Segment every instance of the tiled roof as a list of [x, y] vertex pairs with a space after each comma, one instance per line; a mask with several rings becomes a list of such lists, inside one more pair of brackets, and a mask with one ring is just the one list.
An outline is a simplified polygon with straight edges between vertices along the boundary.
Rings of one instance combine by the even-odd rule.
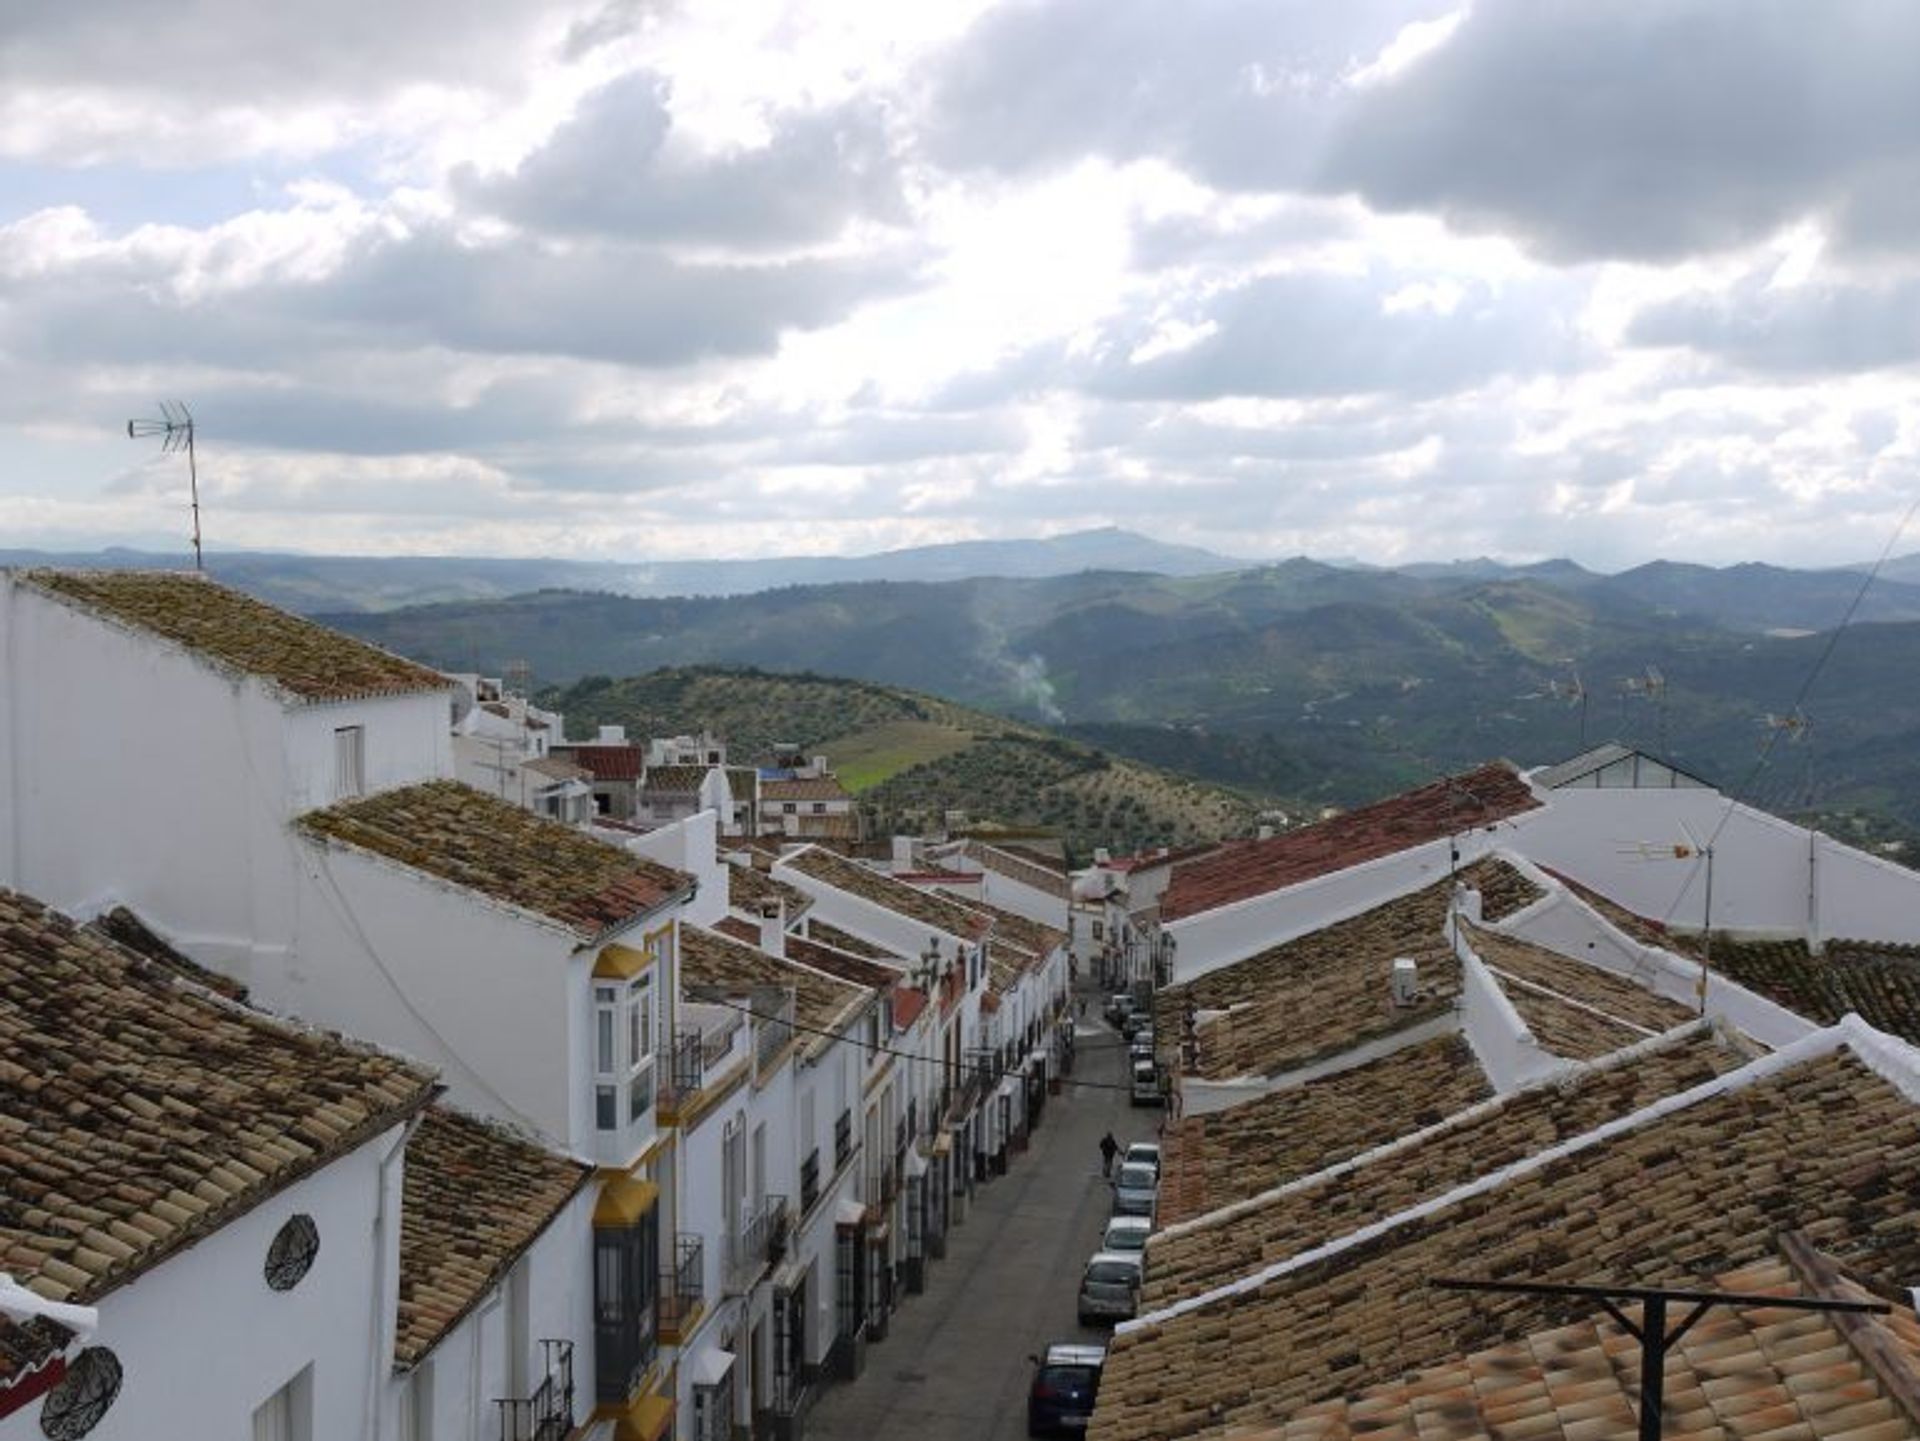
[[[1145, 1305], [1150, 1309], [1199, 1294], [1299, 1252], [1330, 1236], [1349, 1233], [1635, 1110], [1737, 1068], [1750, 1056], [1702, 1025], [1622, 1057], [1523, 1089], [1461, 1114], [1357, 1166], [1340, 1170], [1337, 1152], [1305, 1177], [1275, 1172], [1270, 1193], [1154, 1238]], [[1300, 1089], [1310, 1092], [1333, 1078], [1321, 1078]], [[1339, 1145], [1324, 1127], [1315, 1130]]]
[[190, 573], [183, 572], [34, 570], [23, 573], [24, 582], [89, 611], [174, 642], [230, 670], [265, 679], [302, 701], [333, 701], [368, 696], [449, 690], [453, 682], [433, 670]]
[[550, 755], [523, 761], [522, 769], [552, 781], [586, 780], [591, 778], [591, 773], [586, 768]]
[[569, 760], [588, 770], [595, 780], [602, 782], [637, 782], [644, 765], [644, 748], [638, 745], [623, 743], [610, 745], [584, 744], [551, 747], [550, 754]]
[[727, 864], [728, 902], [730, 909], [758, 916], [764, 902], [779, 902], [783, 904], [785, 918], [792, 922], [814, 904], [810, 895], [749, 865]]
[[795, 991], [795, 1021], [803, 1054], [816, 1055], [832, 1043], [831, 1034], [847, 1023], [869, 999], [865, 989], [798, 962], [798, 956], [783, 961], [753, 946], [698, 927], [681, 928], [681, 984], [721, 987], [742, 991], [755, 986], [783, 986]]
[[697, 793], [711, 767], [694, 765], [681, 766], [659, 766], [647, 768], [642, 779], [642, 794], [673, 795], [691, 795]]
[[[433, 1076], [422, 1067], [236, 1006], [19, 893], [0, 889], [0, 1268], [47, 1299], [89, 1304], [258, 1205], [282, 1189], [414, 1113], [429, 1100]], [[18, 1335], [0, 1353], [19, 1357]]]
[[898, 964], [902, 960], [885, 948], [867, 942], [815, 917], [810, 916], [807, 922], [809, 937], [822, 944], [849, 955], [877, 961]]
[[860, 836], [860, 818], [854, 812], [816, 815], [803, 812], [794, 818], [797, 837], [806, 840], [841, 842], [856, 842]]
[[1070, 895], [1070, 880], [1064, 869], [1065, 862], [1057, 857], [1041, 858], [1031, 850], [993, 845], [977, 840], [970, 840], [964, 843], [964, 854], [978, 863], [986, 870], [995, 872], [1066, 901]]
[[177, 972], [185, 979], [237, 1001], [246, 1001], [248, 989], [232, 978], [207, 968], [178, 951], [148, 927], [135, 912], [124, 906], [117, 906], [88, 923], [91, 927], [124, 947]]
[[1008, 945], [1039, 962], [1056, 949], [1065, 946], [1068, 938], [1065, 932], [990, 903], [975, 900], [968, 905], [992, 917], [994, 925], [992, 940], [993, 950]]
[[1162, 919], [1172, 921], [1428, 843], [1464, 830], [1484, 828], [1539, 805], [1528, 785], [1509, 764], [1498, 762], [1267, 840], [1234, 843], [1176, 866], [1161, 902]]
[[760, 933], [757, 924], [748, 922], [737, 916], [729, 915], [720, 918], [714, 922], [713, 929], [723, 934], [745, 943], [757, 945], [760, 939]]
[[[1920, 1436], [1920, 1421], [1910, 1409], [1920, 1360], [1920, 1328], [1909, 1309], [1853, 1319], [1781, 1307], [1712, 1307], [1667, 1356], [1661, 1426], [1666, 1436], [1804, 1438], [1808, 1441], [1887, 1441]], [[1362, 1435], [1384, 1441], [1458, 1441], [1491, 1436], [1626, 1438], [1638, 1434], [1639, 1343], [1599, 1313], [1428, 1368], [1409, 1377], [1297, 1411], [1284, 1423], [1234, 1432], [1237, 1441], [1334, 1441]], [[1714, 1289], [1745, 1294], [1823, 1295], [1846, 1300], [1879, 1300], [1855, 1283], [1818, 1291], [1783, 1258], [1769, 1257], [1714, 1277]], [[1898, 1387], [1885, 1384], [1881, 1372], [1892, 1371]]]
[[761, 802], [785, 802], [850, 800], [851, 796], [836, 778], [828, 776], [808, 779], [763, 779], [759, 782]]
[[1170, 1123], [1166, 1129], [1159, 1213], [1162, 1224], [1172, 1224], [1262, 1192], [1438, 1122], [1490, 1094], [1486, 1079], [1470, 1047], [1457, 1035], [1403, 1047], [1382, 1058], [1220, 1110]]
[[[789, 935], [784, 942], [788, 955], [802, 964], [870, 990], [886, 990], [902, 980], [903, 971], [868, 958], [849, 953], [835, 945], [817, 943], [808, 939]], [[817, 934], [825, 928], [811, 923], [810, 928]]]
[[1655, 994], [1629, 980], [1568, 956], [1463, 921], [1463, 932], [1474, 951], [1490, 969], [1537, 1040], [1549, 1053], [1579, 1059], [1591, 1059], [1686, 1023], [1698, 1013], [1676, 1001]]
[[298, 824], [310, 834], [367, 851], [439, 879], [558, 922], [589, 941], [655, 907], [693, 884], [688, 876], [454, 781], [433, 781], [352, 800], [302, 816]]
[[1775, 1233], [1796, 1227], [1879, 1286], [1920, 1276], [1920, 1230], [1911, 1205], [1920, 1188], [1920, 1133], [1915, 1104], [1846, 1048], [1817, 1054], [1805, 1047], [1760, 1062], [1701, 1097], [1564, 1153], [1487, 1181], [1324, 1251], [1309, 1252], [1178, 1313], [1156, 1312], [1115, 1334], [1090, 1435], [1096, 1441], [1216, 1434], [1288, 1417], [1301, 1407], [1361, 1391], [1473, 1349], [1516, 1340], [1574, 1315], [1566, 1300], [1439, 1291], [1426, 1284], [1437, 1276], [1692, 1287], [1770, 1254]]
[[404, 1167], [395, 1363], [403, 1368], [415, 1365], [483, 1298], [591, 1177], [592, 1167], [551, 1152], [490, 1123], [440, 1107], [430, 1108], [408, 1141]]
[[[1828, 1024], [1853, 1011], [1872, 1025], [1911, 1042], [1920, 1043], [1920, 947], [1842, 939], [1829, 941], [1816, 957], [1801, 940], [1741, 940], [1716, 933], [1711, 947], [1710, 968], [1752, 991], [1820, 1024]], [[1699, 960], [1702, 947], [1699, 935], [1671, 931], [1562, 876], [1560, 880], [1609, 921], [1639, 941]]]
[[978, 937], [991, 923], [979, 910], [906, 884], [819, 847], [809, 847], [785, 857], [784, 865], [827, 885], [953, 935], [971, 939]]

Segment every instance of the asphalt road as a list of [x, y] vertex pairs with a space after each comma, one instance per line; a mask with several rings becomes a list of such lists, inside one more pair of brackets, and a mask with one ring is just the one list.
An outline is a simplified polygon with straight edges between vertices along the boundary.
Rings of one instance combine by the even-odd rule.
[[1161, 1111], [1130, 1107], [1125, 1086], [1124, 1041], [1097, 1016], [1098, 1000], [1089, 990], [1087, 1016], [1080, 1024], [1074, 1082], [1096, 1082], [1111, 1089], [1068, 1086], [1049, 1100], [1027, 1151], [1013, 1155], [1007, 1173], [977, 1191], [964, 1223], [949, 1232], [947, 1257], [930, 1263], [925, 1292], [907, 1296], [892, 1318], [887, 1339], [868, 1348], [861, 1378], [829, 1387], [805, 1419], [807, 1441], [863, 1441], [899, 1437], [922, 1441], [978, 1441], [1026, 1437], [1026, 1399], [1031, 1370], [1027, 1357], [1055, 1340], [1107, 1341], [1106, 1333], [1077, 1325], [1078, 1279], [1108, 1219], [1110, 1191], [1100, 1173], [1099, 1139], [1110, 1128], [1119, 1142], [1155, 1138]]

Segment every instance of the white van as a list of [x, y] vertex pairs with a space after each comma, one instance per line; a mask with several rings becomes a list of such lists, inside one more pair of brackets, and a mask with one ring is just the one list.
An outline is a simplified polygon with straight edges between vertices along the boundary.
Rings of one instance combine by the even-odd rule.
[[1158, 1105], [1162, 1100], [1156, 1063], [1149, 1059], [1133, 1061], [1130, 1094], [1132, 1105]]

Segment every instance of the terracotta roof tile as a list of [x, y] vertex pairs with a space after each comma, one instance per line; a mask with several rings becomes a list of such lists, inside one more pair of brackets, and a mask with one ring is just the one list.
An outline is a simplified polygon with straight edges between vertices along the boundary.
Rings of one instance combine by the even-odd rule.
[[869, 943], [811, 915], [806, 922], [809, 937], [823, 945], [852, 956], [894, 965], [902, 964], [902, 959], [883, 947]]
[[[1263, 1196], [1154, 1238], [1147, 1278], [1146, 1305], [1153, 1309], [1208, 1290], [1299, 1252], [1331, 1236], [1349, 1233], [1628, 1113], [1735, 1069], [1750, 1057], [1709, 1028], [1700, 1025], [1624, 1059], [1594, 1065], [1465, 1112], [1358, 1167], [1319, 1174], [1358, 1153], [1338, 1129], [1339, 1108], [1323, 1108], [1302, 1096], [1303, 1124], [1329, 1149], [1325, 1163], [1306, 1175], [1275, 1170]], [[1299, 1088], [1308, 1094], [1334, 1078], [1321, 1078]], [[1391, 1080], [1390, 1070], [1354, 1080]]]
[[1440, 839], [1466, 829], [1485, 828], [1540, 804], [1518, 772], [1504, 761], [1455, 777], [1450, 777], [1320, 823], [1264, 840], [1229, 844], [1205, 856], [1176, 865], [1160, 906], [1163, 920], [1173, 921]]
[[721, 918], [714, 923], [714, 930], [750, 945], [757, 945], [760, 939], [760, 933], [757, 925], [746, 921], [739, 917], [730, 915]]
[[314, 702], [450, 689], [453, 683], [435, 671], [191, 573], [132, 571], [70, 571], [36, 570], [23, 573], [25, 583], [91, 612], [174, 642], [230, 670], [266, 679], [294, 698]]
[[398, 1312], [394, 1359], [401, 1368], [416, 1365], [491, 1289], [592, 1176], [592, 1167], [551, 1152], [496, 1125], [440, 1107], [430, 1108], [409, 1140], [404, 1164]]
[[777, 880], [757, 868], [747, 865], [729, 864], [727, 870], [729, 908], [758, 917], [762, 903], [779, 902], [783, 904], [786, 919], [791, 922], [812, 907], [812, 897], [798, 888]]
[[1486, 1079], [1468, 1044], [1456, 1035], [1401, 1048], [1378, 1060], [1216, 1111], [1173, 1122], [1166, 1127], [1159, 1215], [1162, 1225], [1176, 1223], [1273, 1188], [1430, 1125], [1490, 1095]]
[[[1234, 1441], [1305, 1441], [1309, 1438], [1366, 1436], [1451, 1441], [1488, 1436], [1540, 1435], [1576, 1441], [1632, 1437], [1637, 1433], [1639, 1352], [1622, 1350], [1618, 1326], [1600, 1313], [1443, 1362], [1403, 1379], [1300, 1409], [1281, 1422], [1234, 1429]], [[1666, 1434], [1685, 1427], [1728, 1438], [1780, 1433], [1786, 1428], [1823, 1441], [1920, 1436], [1920, 1422], [1883, 1384], [1838, 1317], [1758, 1306], [1711, 1309], [1670, 1351], [1665, 1372]], [[1806, 1284], [1783, 1259], [1768, 1258], [1713, 1278], [1713, 1288], [1750, 1294], [1805, 1295]], [[1912, 1374], [1916, 1355], [1897, 1322], [1876, 1315], [1856, 1323]], [[1867, 1299], [1853, 1287], [1844, 1299]]]
[[786, 866], [822, 883], [949, 934], [970, 939], [975, 939], [988, 929], [991, 919], [979, 910], [904, 883], [824, 849], [811, 846], [783, 858]]
[[[1197, 1010], [1198, 1074], [1208, 1079], [1279, 1073], [1433, 1018], [1451, 1009], [1460, 990], [1459, 964], [1443, 930], [1449, 904], [1449, 882], [1442, 881], [1159, 993], [1156, 1006], [1156, 1034], [1167, 1038], [1182, 1035], [1189, 1000]], [[1484, 861], [1462, 871], [1460, 879], [1498, 897], [1528, 882], [1504, 862]], [[1394, 1006], [1389, 989], [1393, 960], [1410, 957], [1418, 963], [1422, 1001], [1411, 1007]]]
[[0, 1269], [49, 1299], [89, 1304], [418, 1110], [432, 1094], [432, 1075], [411, 1063], [249, 1010], [181, 980], [178, 974], [15, 892], [0, 889]]
[[976, 840], [964, 842], [964, 854], [987, 870], [1007, 877], [1065, 901], [1070, 898], [1071, 885], [1062, 860], [1056, 857], [1039, 858], [1034, 852], [1011, 846], [1003, 847]]
[[783, 961], [749, 944], [697, 927], [681, 928], [681, 982], [687, 986], [709, 986], [743, 992], [754, 986], [780, 986], [795, 991], [794, 1020], [803, 1054], [817, 1054], [833, 1043], [831, 1034], [847, 1023], [868, 1000], [867, 990], [801, 962], [797, 955]]
[[247, 1001], [248, 989], [232, 978], [202, 966], [173, 947], [144, 923], [136, 913], [124, 906], [118, 906], [94, 919], [89, 926], [126, 948], [179, 973], [182, 978], [207, 988], [236, 1001]]
[[570, 761], [586, 769], [599, 782], [637, 782], [644, 767], [644, 747], [624, 743], [615, 745], [585, 744], [551, 747], [550, 754]]
[[310, 835], [361, 849], [450, 883], [563, 924], [588, 942], [658, 906], [692, 884], [690, 877], [457, 782], [436, 781], [378, 793], [305, 814], [297, 824]]
[[642, 793], [650, 795], [692, 795], [697, 793], [709, 770], [717, 767], [688, 765], [648, 767], [641, 780]]
[[[805, 938], [790, 935], [785, 943], [788, 954], [794, 960], [845, 981], [874, 990], [885, 991], [903, 980], [903, 970], [869, 958], [850, 953], [832, 943], [820, 944]], [[827, 928], [811, 922], [809, 927], [816, 935]]]
[[801, 802], [851, 800], [851, 796], [835, 777], [827, 776], [807, 779], [761, 779], [759, 785], [762, 802]]
[[1215, 1434], [1284, 1420], [1306, 1406], [1373, 1388], [1461, 1353], [1511, 1342], [1576, 1318], [1565, 1299], [1487, 1296], [1434, 1290], [1425, 1283], [1443, 1275], [1692, 1286], [1770, 1255], [1777, 1232], [1797, 1228], [1880, 1287], [1920, 1275], [1920, 1232], [1910, 1202], [1920, 1190], [1920, 1121], [1913, 1102], [1844, 1049], [1755, 1074], [1728, 1088], [1392, 1225], [1294, 1269], [1176, 1315], [1152, 1314], [1114, 1337], [1090, 1434], [1094, 1441]]
[[1476, 954], [1486, 963], [1537, 1039], [1552, 1054], [1589, 1060], [1686, 1023], [1698, 1013], [1681, 1003], [1653, 993], [1627, 979], [1537, 945], [1463, 922], [1463, 930]]

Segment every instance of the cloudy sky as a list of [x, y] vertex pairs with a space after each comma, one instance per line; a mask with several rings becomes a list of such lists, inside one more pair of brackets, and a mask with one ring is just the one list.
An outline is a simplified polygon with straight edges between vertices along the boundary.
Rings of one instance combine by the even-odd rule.
[[1920, 490], [1920, 11], [1910, 0], [841, 0], [102, 0], [0, 4], [0, 545], [178, 544], [185, 531], [185, 467], [125, 438], [125, 420], [179, 397], [198, 415], [208, 546], [625, 559], [847, 552], [1116, 524], [1241, 555], [1399, 560], [1563, 555], [1609, 569], [1653, 558], [1835, 563], [1877, 555]]

